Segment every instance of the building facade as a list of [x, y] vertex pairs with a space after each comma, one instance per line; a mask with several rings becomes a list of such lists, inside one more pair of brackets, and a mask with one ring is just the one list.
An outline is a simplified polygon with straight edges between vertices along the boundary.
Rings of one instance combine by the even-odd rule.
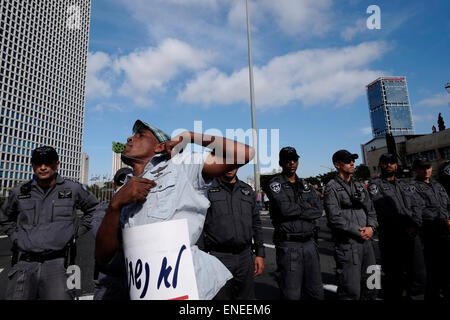
[[81, 159], [81, 168], [80, 179], [80, 183], [87, 185], [88, 185], [89, 179], [89, 157], [86, 153], [82, 152]]
[[111, 176], [114, 177], [115, 173], [120, 169], [125, 167], [129, 167], [124, 163], [122, 162], [121, 157], [121, 153], [112, 152], [112, 172]]
[[33, 173], [30, 163], [31, 150], [42, 145], [54, 146], [60, 156], [61, 166], [59, 171], [62, 176], [80, 181], [84, 119], [86, 74], [91, 0], [1, 0], [0, 5], [0, 115], [0, 197], [20, 182], [32, 178]]
[[[431, 163], [433, 167], [433, 176], [436, 177], [438, 173], [438, 169], [441, 164], [447, 160], [450, 160], [450, 128], [436, 133], [422, 135], [394, 136], [395, 142], [400, 164], [406, 167], [411, 168], [413, 161], [420, 157], [428, 159]], [[379, 174], [378, 164], [379, 158], [383, 153], [387, 152], [386, 140], [383, 136], [374, 139], [361, 146], [363, 157], [363, 163], [369, 167], [372, 179]]]
[[382, 77], [367, 85], [367, 94], [373, 137], [375, 138], [384, 136], [389, 132], [395, 135], [414, 135], [415, 133], [409, 96], [406, 79], [405, 77]]

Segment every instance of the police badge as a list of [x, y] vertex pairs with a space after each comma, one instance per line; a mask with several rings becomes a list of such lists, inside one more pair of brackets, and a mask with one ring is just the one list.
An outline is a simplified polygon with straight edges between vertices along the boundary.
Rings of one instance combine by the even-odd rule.
[[280, 192], [281, 188], [281, 184], [278, 182], [274, 182], [270, 184], [270, 188], [273, 192], [278, 193]]

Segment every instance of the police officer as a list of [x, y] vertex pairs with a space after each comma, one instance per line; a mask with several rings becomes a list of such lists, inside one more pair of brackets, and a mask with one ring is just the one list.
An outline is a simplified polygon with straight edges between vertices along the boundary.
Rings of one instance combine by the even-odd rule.
[[[61, 177], [57, 172], [60, 164], [57, 153], [54, 148], [43, 146], [32, 151], [31, 162], [36, 178], [13, 189], [7, 201], [4, 212], [0, 214], [0, 225], [11, 240], [14, 246], [13, 265], [8, 275], [8, 283], [6, 295], [6, 299], [23, 300], [34, 299], [57, 300], [72, 299], [72, 294], [68, 291], [66, 269], [69, 263], [74, 263], [74, 239], [90, 230], [92, 214], [96, 209], [98, 201], [92, 193], [88, 191], [84, 185]], [[82, 210], [84, 214], [80, 219], [76, 212], [78, 208]]]
[[382, 268], [384, 273], [383, 286], [384, 300], [402, 299], [404, 289], [408, 298], [419, 299], [423, 294], [425, 279], [425, 271], [422, 246], [418, 232], [421, 225], [421, 213], [419, 204], [417, 200], [418, 196], [411, 185], [394, 177], [398, 167], [398, 161], [396, 155], [389, 153], [380, 155], [379, 162], [381, 173], [380, 178], [374, 179], [369, 185], [369, 192], [373, 201], [379, 224], [379, 242], [382, 261]]
[[266, 192], [270, 200], [269, 210], [274, 230], [273, 240], [276, 247], [276, 258], [278, 270], [280, 275], [278, 280], [282, 299], [297, 300], [304, 298], [322, 300], [324, 296], [318, 249], [313, 239], [314, 220], [322, 216], [323, 210], [319, 197], [312, 186], [296, 175], [299, 157], [295, 149], [291, 147], [285, 147], [280, 150], [279, 157], [279, 163], [283, 170], [280, 174], [271, 179]]
[[[260, 216], [256, 203], [256, 195], [250, 186], [237, 178], [237, 167], [215, 179], [208, 191], [208, 198], [211, 203], [207, 213], [203, 231], [203, 236], [205, 251], [218, 258], [228, 269], [234, 277], [225, 284], [215, 297], [216, 300], [246, 299], [250, 300], [255, 298], [253, 278], [260, 275], [263, 271], [265, 253], [264, 249]], [[252, 238], [255, 258], [252, 257]]]
[[353, 154], [346, 150], [339, 150], [333, 154], [332, 161], [338, 172], [336, 178], [329, 181], [324, 191], [324, 205], [328, 221], [335, 244], [335, 256], [338, 287], [338, 299], [345, 300], [374, 299], [376, 292], [368, 288], [366, 283], [368, 267], [377, 264], [371, 239], [378, 224], [372, 202], [367, 191], [362, 183], [353, 179], [354, 167], [354, 160], [358, 158], [358, 154]]
[[[121, 246], [114, 255], [109, 263], [101, 267], [97, 264], [95, 264], [94, 273], [94, 300], [129, 300], [129, 293], [127, 283], [125, 263], [123, 249]], [[92, 220], [92, 232], [95, 238], [107, 208], [109, 206], [109, 202], [105, 202], [99, 205], [100, 208], [95, 213]], [[114, 175], [113, 182], [114, 191], [118, 190], [124, 183], [127, 176], [132, 174], [132, 168], [126, 167], [118, 170]]]
[[416, 179], [413, 184], [417, 192], [423, 201], [422, 206], [422, 220], [424, 251], [427, 274], [427, 282], [425, 294], [425, 298], [434, 300], [440, 299], [441, 291], [447, 301], [450, 301], [450, 279], [449, 275], [450, 265], [450, 216], [449, 211], [450, 205], [450, 201], [445, 189], [440, 183], [431, 178], [433, 169], [430, 162], [426, 159], [418, 159], [413, 162], [413, 168], [416, 174]]

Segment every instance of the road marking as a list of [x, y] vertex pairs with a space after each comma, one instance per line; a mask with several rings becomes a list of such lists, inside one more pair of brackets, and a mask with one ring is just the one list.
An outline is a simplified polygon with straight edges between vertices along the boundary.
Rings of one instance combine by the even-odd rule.
[[324, 289], [325, 290], [335, 293], [337, 293], [337, 287], [338, 286], [329, 284], [325, 284], [323, 285]]
[[0, 238], [1, 239], [9, 237], [6, 235], [1, 235]]
[[91, 295], [83, 295], [85, 296], [81, 296], [77, 299], [80, 300], [93, 300], [93, 297], [95, 296]]
[[267, 244], [264, 243], [264, 246], [268, 248], [275, 249], [275, 245]]

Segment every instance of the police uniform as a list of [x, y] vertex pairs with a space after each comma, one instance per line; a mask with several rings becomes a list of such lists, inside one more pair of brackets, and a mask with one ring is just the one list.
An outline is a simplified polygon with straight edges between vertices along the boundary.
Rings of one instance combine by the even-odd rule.
[[319, 256], [317, 246], [313, 239], [314, 220], [322, 216], [323, 210], [319, 197], [311, 185], [300, 179], [295, 174], [295, 183], [291, 183], [285, 174], [279, 174], [270, 180], [266, 193], [270, 200], [269, 212], [275, 229], [273, 239], [276, 249], [276, 258], [278, 269], [280, 273], [279, 283], [282, 299], [299, 300], [304, 292], [307, 298], [322, 300], [324, 295]]
[[328, 225], [331, 230], [335, 246], [335, 253], [336, 269], [338, 284], [338, 298], [344, 300], [348, 300], [371, 299], [375, 298], [375, 290], [369, 291], [366, 284], [367, 274], [367, 268], [372, 265], [376, 264], [374, 251], [371, 239], [365, 240], [361, 238], [360, 227], [372, 227], [374, 231], [378, 225], [372, 202], [368, 193], [363, 184], [351, 178], [349, 183], [339, 176], [329, 181], [325, 188], [324, 197], [324, 205], [328, 221]]
[[439, 299], [441, 289], [447, 300], [450, 300], [450, 279], [449, 275], [450, 265], [450, 233], [446, 222], [450, 219], [450, 201], [445, 189], [440, 183], [431, 179], [429, 184], [421, 181], [416, 180], [412, 183], [417, 193], [422, 198], [422, 224], [425, 260], [427, 272], [426, 299]]
[[[16, 248], [18, 262], [14, 264], [8, 274], [9, 278], [6, 299], [68, 299], [72, 298], [67, 288], [67, 282], [66, 268], [69, 261], [70, 247], [74, 253], [74, 247], [70, 245], [76, 237], [82, 235], [90, 229], [92, 215], [96, 208], [99, 200], [80, 183], [65, 179], [57, 175], [55, 184], [46, 191], [41, 188], [36, 181], [32, 180], [13, 189], [4, 210], [1, 215], [1, 226], [8, 235]], [[77, 209], [81, 209], [84, 214], [80, 219], [77, 215]]]
[[383, 289], [384, 299], [401, 299], [404, 288], [408, 297], [420, 297], [423, 293], [425, 282], [425, 269], [423, 257], [423, 250], [420, 238], [417, 234], [419, 228], [421, 224], [421, 218], [420, 207], [417, 201], [418, 196], [415, 192], [414, 187], [403, 181], [396, 179], [389, 181], [384, 178], [377, 178], [372, 181], [369, 186], [369, 192], [373, 201], [379, 224], [379, 240], [382, 262], [382, 269], [384, 273]]
[[207, 213], [203, 231], [204, 250], [218, 258], [234, 275], [214, 298], [219, 300], [240, 299], [255, 299], [253, 278], [254, 266], [252, 254], [252, 238], [254, 242], [253, 248], [256, 256], [264, 258], [265, 254], [263, 243], [260, 215], [255, 201], [256, 197], [255, 193], [249, 185], [239, 180], [232, 184], [225, 183], [219, 178], [215, 178], [211, 186], [208, 190], [208, 198], [211, 203]]
[[[94, 271], [94, 300], [130, 300], [128, 287], [124, 253], [121, 240], [119, 242], [119, 247], [114, 254], [108, 263], [102, 266], [95, 264]], [[92, 222], [92, 227], [91, 231], [95, 240], [99, 228], [102, 222], [109, 205], [109, 200], [100, 204], [93, 217]], [[132, 169], [128, 167], [125, 167], [118, 170], [114, 175], [113, 184], [115, 190], [119, 187], [123, 185], [127, 175], [132, 175]]]
[[191, 249], [199, 296], [200, 300], [212, 299], [220, 289], [232, 276], [226, 267], [215, 257], [200, 250], [196, 244], [201, 234], [208, 208], [210, 204], [207, 194], [211, 181], [205, 181], [202, 176], [203, 164], [209, 153], [192, 153], [185, 151], [167, 160], [164, 155], [157, 154], [147, 164], [141, 177], [155, 181], [157, 185], [149, 190], [146, 202], [135, 202], [124, 207], [121, 211], [120, 221], [122, 228], [126, 228], [153, 223], [179, 219], [187, 219]]

